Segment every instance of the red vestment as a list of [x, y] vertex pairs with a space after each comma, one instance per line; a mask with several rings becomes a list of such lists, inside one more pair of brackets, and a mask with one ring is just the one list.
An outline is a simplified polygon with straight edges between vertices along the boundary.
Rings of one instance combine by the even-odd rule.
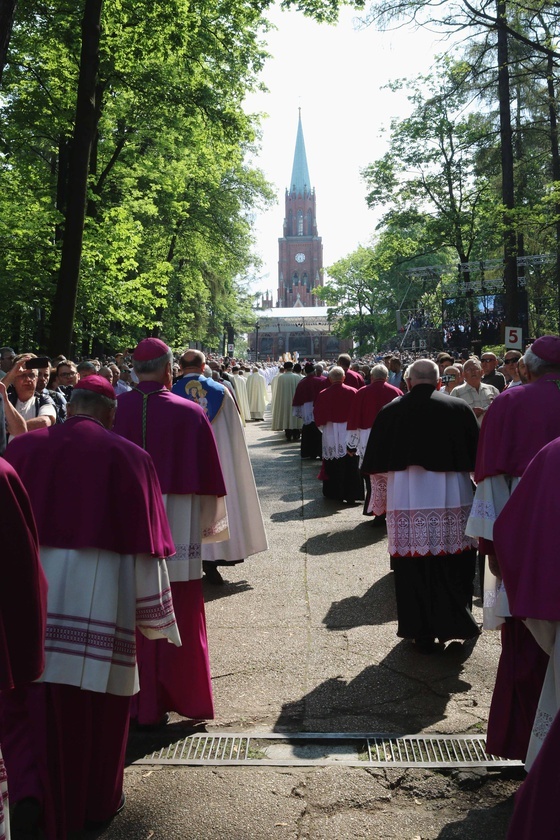
[[[521, 477], [532, 459], [542, 447], [558, 436], [560, 429], [560, 395], [558, 374], [549, 373], [522, 387], [504, 390], [491, 404], [482, 423], [475, 472], [475, 481], [479, 483], [487, 478], [500, 475]], [[524, 761], [547, 664], [548, 658], [526, 628], [513, 626], [520, 620], [509, 617], [502, 627], [502, 649], [488, 723], [487, 746], [493, 754]], [[492, 540], [480, 539], [480, 550], [488, 554], [495, 553]]]
[[[200, 406], [161, 387], [156, 381], [141, 382], [133, 391], [120, 395], [114, 429], [117, 433], [145, 448], [152, 455], [163, 493], [177, 495], [224, 496], [226, 491], [213, 430], [205, 413]], [[132, 703], [132, 714], [140, 724], [156, 724], [166, 712], [173, 711], [190, 718], [211, 719], [214, 715], [202, 583], [200, 579], [172, 580], [171, 587], [182, 644], [180, 648], [173, 647], [164, 640], [153, 642], [138, 637], [138, 656], [141, 690]]]
[[[1, 695], [2, 738], [14, 802], [30, 797], [38, 800], [43, 809], [45, 835], [50, 840], [61, 840], [70, 832], [82, 830], [86, 820], [102, 821], [116, 812], [121, 800], [131, 691], [84, 687], [73, 683], [70, 672], [75, 661], [95, 671], [106, 666], [129, 673], [134, 665], [134, 625], [135, 577], [129, 578], [132, 588], [119, 585], [100, 599], [98, 589], [102, 574], [99, 556], [110, 554], [106, 568], [118, 575], [140, 562], [140, 554], [159, 580], [160, 559], [175, 552], [157, 478], [150, 456], [89, 417], [75, 416], [62, 424], [16, 437], [10, 444], [5, 456], [19, 472], [35, 512], [42, 555], [68, 564], [69, 581], [49, 586], [49, 603], [62, 604], [62, 611], [48, 607], [45, 680]], [[160, 589], [150, 601], [150, 617], [139, 619], [142, 605], [136, 605], [136, 618], [168, 632], [175, 622], [169, 607], [169, 589]], [[96, 610], [100, 601], [113, 604], [119, 616], [131, 617], [132, 627], [120, 626], [119, 621], [100, 622]], [[136, 527], [122, 528], [122, 504]], [[83, 582], [81, 576], [86, 570], [97, 583]], [[84, 755], [76, 750], [77, 743], [84, 747]], [[71, 574], [80, 579], [78, 587]]]
[[371, 428], [376, 417], [380, 410], [387, 404], [397, 397], [402, 396], [403, 392], [398, 388], [382, 380], [377, 380], [372, 382], [369, 386], [362, 388], [357, 392], [348, 421], [347, 426], [348, 430]]

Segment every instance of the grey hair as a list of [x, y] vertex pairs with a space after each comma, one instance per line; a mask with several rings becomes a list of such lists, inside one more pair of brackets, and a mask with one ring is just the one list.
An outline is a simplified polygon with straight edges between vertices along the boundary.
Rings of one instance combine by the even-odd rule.
[[330, 369], [328, 373], [328, 377], [331, 381], [336, 382], [342, 382], [345, 377], [345, 372], [342, 366], [336, 365]]
[[94, 391], [87, 390], [84, 388], [74, 388], [69, 403], [76, 412], [97, 416], [100, 410], [113, 410], [117, 405], [117, 400], [105, 396]]
[[323, 364], [319, 363], [316, 363], [315, 366], [315, 372], [319, 375], [323, 373], [324, 368]]
[[166, 354], [151, 360], [143, 361], [138, 361], [133, 359], [133, 367], [135, 372], [139, 375], [159, 372], [164, 369], [167, 364], [169, 363], [173, 364], [173, 353], [170, 349]]
[[370, 378], [373, 382], [373, 380], [387, 380], [389, 372], [385, 364], [379, 363], [372, 366], [370, 373]]
[[407, 368], [406, 375], [406, 380], [413, 379], [417, 382], [426, 382], [435, 386], [437, 383], [440, 376], [439, 369], [436, 363], [430, 359], [419, 359], [414, 362]]
[[[97, 366], [93, 362], [84, 360], [79, 363], [76, 368], [79, 373], [97, 373]], [[74, 364], [72, 363], [64, 362], [64, 364]]]
[[463, 372], [468, 367], [466, 366], [473, 367], [476, 369], [482, 369], [481, 362], [477, 358], [473, 357], [469, 357], [463, 364]]
[[522, 358], [525, 365], [533, 377], [537, 378], [548, 372], [558, 370], [559, 366], [551, 363], [542, 359], [529, 346], [525, 352], [524, 356]]

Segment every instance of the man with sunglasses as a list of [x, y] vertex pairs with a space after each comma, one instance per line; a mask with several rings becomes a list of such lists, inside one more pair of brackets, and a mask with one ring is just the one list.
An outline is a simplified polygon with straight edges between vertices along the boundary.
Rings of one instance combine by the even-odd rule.
[[502, 373], [497, 371], [498, 359], [494, 353], [486, 351], [481, 355], [481, 363], [483, 372], [482, 383], [497, 388], [500, 393], [506, 388], [506, 380]]
[[504, 359], [504, 372], [510, 378], [506, 387], [508, 389], [524, 384], [519, 369], [519, 361], [522, 357], [521, 352], [516, 350], [507, 350]]

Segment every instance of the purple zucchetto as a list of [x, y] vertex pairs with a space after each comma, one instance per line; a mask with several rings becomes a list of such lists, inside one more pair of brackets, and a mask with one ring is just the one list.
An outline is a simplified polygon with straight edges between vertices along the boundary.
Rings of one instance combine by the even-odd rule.
[[169, 347], [161, 340], [153, 337], [144, 339], [138, 343], [138, 344], [132, 355], [132, 359], [139, 362], [150, 361], [163, 356], [169, 353]]
[[81, 380], [74, 386], [74, 390], [85, 390], [92, 391], [110, 399], [115, 401], [115, 392], [111, 383], [103, 376], [93, 374]]
[[553, 335], [546, 335], [537, 339], [530, 347], [531, 351], [542, 360], [556, 366], [560, 366], [560, 337]]

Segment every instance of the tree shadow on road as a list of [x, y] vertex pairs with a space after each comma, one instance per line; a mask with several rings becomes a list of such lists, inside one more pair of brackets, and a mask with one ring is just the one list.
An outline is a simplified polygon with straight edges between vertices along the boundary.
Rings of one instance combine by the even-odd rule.
[[426, 656], [419, 654], [411, 643], [402, 640], [380, 663], [367, 666], [356, 678], [346, 681], [340, 675], [326, 680], [299, 700], [284, 705], [274, 727], [276, 731], [350, 732], [386, 732], [411, 734], [428, 729], [446, 718], [446, 709], [449, 702], [455, 695], [470, 691], [472, 684], [460, 678], [463, 668], [460, 659], [444, 654]]
[[204, 734], [207, 730], [207, 722], [180, 718], [174, 715], [177, 719], [152, 731], [143, 731], [138, 729], [131, 722], [126, 754], [126, 766], [145, 757], [158, 750], [166, 748], [170, 745], [193, 734]]
[[[260, 437], [259, 442], [257, 443], [251, 441], [250, 446], [251, 449], [267, 448], [271, 450], [271, 453], [279, 450], [283, 448], [287, 452], [293, 452], [300, 456], [299, 442], [295, 441], [288, 441], [285, 437], [284, 432], [273, 432], [269, 429], [263, 428], [261, 426], [261, 431], [268, 433], [267, 437]], [[272, 450], [272, 446], [278, 446], [278, 450]]]
[[[277, 511], [271, 514], [270, 519], [275, 523], [294, 521], [299, 521], [313, 519], [322, 519], [331, 514], [336, 514], [348, 507], [341, 503], [335, 502], [329, 502], [327, 507], [323, 498], [313, 499], [301, 505], [301, 490], [298, 495], [296, 492], [281, 497], [280, 501], [297, 501], [298, 497], [300, 501], [296, 507], [286, 510]], [[316, 539], [324, 539], [326, 535], [322, 534]]]
[[[315, 556], [321, 556], [325, 554], [339, 553], [357, 550], [382, 541], [387, 536], [384, 528], [373, 528], [368, 520], [345, 530], [327, 531], [309, 538], [302, 546], [300, 551]], [[325, 516], [324, 507], [321, 516]]]
[[[236, 581], [225, 581], [223, 585], [213, 585], [205, 582], [203, 578], [203, 591], [205, 604], [226, 597], [253, 590], [253, 586], [246, 580]], [[221, 567], [223, 575], [227, 576], [227, 567]]]
[[351, 596], [340, 601], [334, 601], [323, 621], [328, 629], [338, 631], [360, 626], [379, 625], [395, 621], [397, 617], [396, 603], [392, 573], [388, 573], [376, 582], [361, 596]]
[[437, 840], [481, 840], [481, 838], [505, 838], [510, 820], [513, 813], [513, 795], [492, 807], [471, 809], [464, 819], [446, 825], [437, 836]]

